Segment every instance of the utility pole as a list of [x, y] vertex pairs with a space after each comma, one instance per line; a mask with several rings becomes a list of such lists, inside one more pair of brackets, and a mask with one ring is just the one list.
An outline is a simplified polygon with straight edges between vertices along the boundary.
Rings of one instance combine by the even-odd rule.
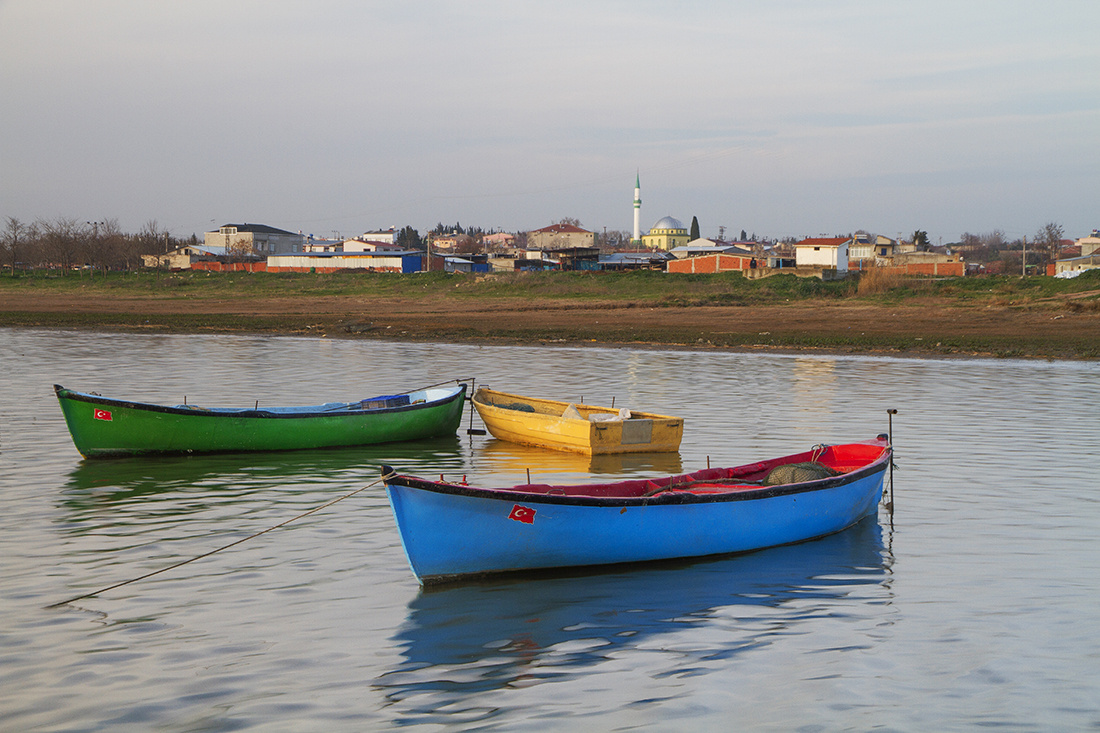
[[1021, 277], [1026, 277], [1026, 235], [1022, 239], [1022, 272]]

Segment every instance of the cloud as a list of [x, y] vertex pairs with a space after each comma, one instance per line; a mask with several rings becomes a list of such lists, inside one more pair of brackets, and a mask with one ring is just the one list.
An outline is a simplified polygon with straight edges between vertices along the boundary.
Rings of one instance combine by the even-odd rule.
[[[1060, 211], [1068, 232], [1091, 228], [1092, 207], [1078, 194], [1099, 162], [1100, 51], [1082, 30], [1100, 22], [1100, 4], [1067, 3], [1041, 7], [1022, 2], [882, 4], [852, 0], [833, 3], [483, 2], [234, 2], [142, 3], [123, 1], [10, 0], [0, 5], [0, 94], [15, 102], [0, 109], [1, 215], [116, 217], [129, 229], [153, 217], [189, 233], [221, 220], [265, 221], [277, 226], [358, 229], [407, 223], [422, 229], [444, 220], [518, 230], [573, 215], [592, 227], [630, 228], [633, 173], [641, 170], [645, 211], [733, 222], [749, 201], [758, 232], [791, 233], [835, 227], [867, 228], [860, 219], [918, 219], [929, 232], [1019, 226], [1031, 230]], [[961, 179], [981, 209], [957, 204]]]

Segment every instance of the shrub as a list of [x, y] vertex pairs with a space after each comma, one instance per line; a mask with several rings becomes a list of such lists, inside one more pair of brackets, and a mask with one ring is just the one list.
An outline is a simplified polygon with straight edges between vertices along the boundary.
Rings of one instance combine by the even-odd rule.
[[903, 279], [899, 274], [879, 268], [872, 268], [861, 272], [857, 290], [858, 296], [879, 295], [900, 287]]

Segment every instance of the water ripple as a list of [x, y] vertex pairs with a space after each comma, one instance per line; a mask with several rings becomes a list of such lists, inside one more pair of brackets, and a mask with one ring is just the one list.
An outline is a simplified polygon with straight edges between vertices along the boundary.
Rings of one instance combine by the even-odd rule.
[[[1100, 502], [1091, 447], [1100, 437], [1100, 364], [816, 357], [700, 352], [408, 344], [261, 337], [130, 335], [0, 329], [8, 382], [0, 403], [0, 664], [0, 728], [7, 730], [375, 730], [401, 725], [464, 730], [684, 729], [823, 730], [957, 730], [992, 725], [1029, 730], [1087, 729], [1100, 723], [1100, 663], [1091, 631], [1100, 624]], [[421, 591], [409, 571], [384, 493], [379, 486], [228, 551], [60, 609], [44, 609], [50, 603], [178, 563], [288, 519], [375, 481], [384, 462], [408, 473], [508, 484], [522, 481], [658, 475], [744, 462], [887, 431], [886, 408], [895, 408], [895, 512], [816, 542], [725, 559], [513, 578]], [[397, 391], [461, 376], [507, 390], [684, 415], [686, 436], [679, 454], [591, 459], [519, 447], [468, 434], [423, 443], [331, 451], [87, 462], [71, 446], [51, 384], [152, 401], [314, 403], [356, 394]]]

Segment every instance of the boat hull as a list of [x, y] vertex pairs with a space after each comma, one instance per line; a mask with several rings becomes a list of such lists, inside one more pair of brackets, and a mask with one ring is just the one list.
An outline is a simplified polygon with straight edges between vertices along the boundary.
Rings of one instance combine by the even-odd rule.
[[712, 495], [668, 493], [650, 497], [585, 498], [521, 491], [475, 489], [400, 478], [387, 480], [387, 490], [409, 563], [418, 579], [426, 584], [485, 574], [538, 569], [639, 562], [746, 552], [818, 538], [845, 529], [876, 510], [882, 494], [884, 476], [889, 457], [848, 474], [802, 484], [756, 488]]
[[[602, 455], [622, 453], [673, 452], [679, 449], [683, 433], [682, 418], [631, 411], [631, 419], [590, 420], [591, 415], [612, 417], [618, 415], [618, 409], [527, 397], [481, 388], [475, 394], [472, 401], [487, 429], [497, 439], [520, 444], [590, 455]], [[576, 410], [580, 418], [571, 419], [562, 416], [570, 406]]]
[[71, 391], [55, 384], [55, 390], [74, 444], [85, 458], [94, 458], [139, 455], [291, 450], [342, 447], [421, 439], [454, 434], [461, 420], [466, 384], [444, 390], [426, 390], [424, 402], [394, 407], [324, 411], [324, 407], [241, 410], [206, 410], [180, 406], [173, 407], [126, 401]]

